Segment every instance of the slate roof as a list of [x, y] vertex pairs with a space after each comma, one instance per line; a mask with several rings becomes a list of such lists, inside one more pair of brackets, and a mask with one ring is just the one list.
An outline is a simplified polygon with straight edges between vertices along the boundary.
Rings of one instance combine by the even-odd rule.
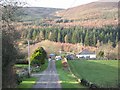
[[49, 56], [55, 56], [55, 54], [49, 54]]
[[86, 49], [84, 50], [78, 54], [81, 55], [86, 55], [91, 54], [95, 54], [95, 52], [90, 52], [90, 51]]

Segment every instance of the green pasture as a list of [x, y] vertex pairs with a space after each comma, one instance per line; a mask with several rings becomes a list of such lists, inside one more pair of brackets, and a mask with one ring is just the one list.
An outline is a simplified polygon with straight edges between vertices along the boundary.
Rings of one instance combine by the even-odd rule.
[[118, 85], [118, 61], [116, 60], [76, 60], [72, 61], [68, 61], [70, 67], [72, 71], [75, 75], [81, 79], [83, 78], [89, 81], [90, 82], [91, 82], [98, 85], [98, 86], [107, 88], [110, 87], [117, 87]]

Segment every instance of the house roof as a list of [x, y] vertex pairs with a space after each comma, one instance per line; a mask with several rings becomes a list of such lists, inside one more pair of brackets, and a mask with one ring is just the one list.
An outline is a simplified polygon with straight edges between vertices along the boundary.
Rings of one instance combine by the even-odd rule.
[[95, 54], [95, 52], [90, 52], [90, 51], [86, 49], [84, 50], [78, 54], [81, 55], [86, 55], [91, 54]]
[[55, 56], [55, 54], [49, 54], [49, 56]]

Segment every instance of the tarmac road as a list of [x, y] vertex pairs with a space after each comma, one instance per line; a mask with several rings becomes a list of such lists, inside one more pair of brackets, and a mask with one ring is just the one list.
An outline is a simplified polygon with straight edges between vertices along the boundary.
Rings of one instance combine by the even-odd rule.
[[[59, 83], [59, 78], [57, 72], [55, 64], [55, 60], [53, 60], [49, 61], [49, 63], [47, 69], [43, 72], [39, 74], [36, 74], [39, 76], [39, 80], [37, 82], [33, 87], [34, 88], [61, 88], [60, 81]], [[32, 75], [35, 76], [35, 74]]]

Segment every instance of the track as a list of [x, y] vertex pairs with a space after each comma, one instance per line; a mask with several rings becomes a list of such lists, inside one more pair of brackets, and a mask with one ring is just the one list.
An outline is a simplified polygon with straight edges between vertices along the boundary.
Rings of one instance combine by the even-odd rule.
[[[57, 72], [55, 64], [55, 62], [56, 61], [52, 60], [50, 62], [49, 60], [48, 68], [43, 72], [39, 74], [36, 74], [37, 75], [39, 75], [39, 79], [40, 78], [37, 82], [33, 87], [34, 88], [61, 88], [61, 86], [59, 82], [59, 78]], [[35, 74], [33, 75], [34, 76], [36, 75]]]

